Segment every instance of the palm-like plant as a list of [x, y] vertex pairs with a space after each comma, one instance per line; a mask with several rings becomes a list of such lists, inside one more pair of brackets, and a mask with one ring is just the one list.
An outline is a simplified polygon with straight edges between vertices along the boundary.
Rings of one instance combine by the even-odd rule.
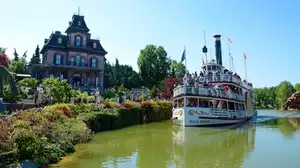
[[1, 65], [0, 66], [0, 98], [3, 98], [4, 96], [4, 85], [7, 84], [10, 86], [12, 94], [18, 94], [18, 88], [17, 88], [15, 80], [13, 75], [9, 72], [7, 68]]

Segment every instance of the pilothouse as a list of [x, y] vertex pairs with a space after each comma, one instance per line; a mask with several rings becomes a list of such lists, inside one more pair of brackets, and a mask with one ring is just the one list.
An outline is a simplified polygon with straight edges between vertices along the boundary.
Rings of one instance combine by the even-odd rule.
[[[215, 35], [216, 59], [205, 63], [202, 67], [202, 71], [197, 76], [197, 73], [191, 74], [186, 74], [183, 80], [183, 84], [176, 86], [173, 90], [173, 114], [172, 119], [174, 124], [185, 126], [200, 126], [211, 125], [234, 124], [244, 122], [256, 115], [256, 111], [254, 107], [253, 94], [253, 89], [252, 84], [243, 79], [237, 74], [223, 67], [222, 63], [221, 40], [220, 35]], [[204, 47], [202, 52], [206, 51], [206, 47]]]

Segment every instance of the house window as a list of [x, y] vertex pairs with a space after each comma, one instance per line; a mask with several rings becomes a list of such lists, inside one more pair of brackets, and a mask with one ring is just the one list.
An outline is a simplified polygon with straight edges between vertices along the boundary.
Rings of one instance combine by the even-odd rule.
[[61, 55], [56, 55], [55, 63], [56, 65], [60, 65], [61, 63]]
[[78, 66], [80, 63], [80, 56], [78, 54], [76, 57], [76, 65]]
[[78, 25], [81, 26], [81, 21], [78, 21]]
[[79, 47], [81, 46], [81, 37], [77, 36], [76, 39], [76, 46]]
[[61, 44], [62, 42], [62, 38], [58, 38], [58, 43]]
[[96, 77], [96, 87], [99, 87], [99, 77]]
[[74, 61], [75, 63], [74, 58], [72, 55], [71, 60], [71, 65], [74, 65]]
[[93, 48], [96, 48], [97, 46], [96, 42], [93, 43]]
[[82, 66], [86, 65], [85, 64], [85, 58], [82, 58]]
[[49, 76], [49, 78], [54, 78], [54, 74], [52, 72]]
[[96, 59], [94, 58], [93, 57], [91, 63], [92, 61], [92, 65], [90, 65], [94, 68], [96, 68], [97, 63], [96, 65]]

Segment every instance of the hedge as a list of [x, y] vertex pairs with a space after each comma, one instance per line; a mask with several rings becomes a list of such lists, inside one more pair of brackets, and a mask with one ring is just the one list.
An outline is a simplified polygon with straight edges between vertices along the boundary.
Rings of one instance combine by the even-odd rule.
[[172, 103], [168, 101], [148, 101], [139, 103], [135, 102], [126, 102], [121, 104], [114, 102], [108, 102], [101, 104], [57, 104], [45, 107], [42, 111], [35, 109], [31, 109], [18, 113], [14, 116], [10, 116], [0, 120], [0, 167], [17, 164], [25, 160], [29, 160], [39, 165], [44, 165], [57, 162], [62, 157], [69, 153], [74, 152], [76, 144], [88, 142], [91, 138], [92, 132], [97, 132], [113, 130], [135, 125], [153, 122], [157, 122], [170, 119], [172, 114]]

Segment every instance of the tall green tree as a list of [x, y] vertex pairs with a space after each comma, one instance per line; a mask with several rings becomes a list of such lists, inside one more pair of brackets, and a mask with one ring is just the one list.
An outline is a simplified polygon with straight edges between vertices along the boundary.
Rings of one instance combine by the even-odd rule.
[[9, 71], [19, 74], [24, 74], [28, 73], [28, 65], [25, 55], [24, 57], [24, 53], [23, 55], [20, 59], [19, 57], [18, 60], [13, 60], [9, 66], [9, 68], [8, 66]]
[[282, 108], [289, 97], [290, 96], [295, 92], [295, 88], [294, 87], [290, 82], [286, 81], [283, 81], [278, 85], [277, 90], [277, 94], [276, 92], [277, 98], [277, 102], [281, 108]]
[[137, 63], [138, 65], [139, 71], [142, 81], [143, 85], [148, 87], [151, 88], [156, 85], [157, 85], [168, 76], [168, 74], [170, 71], [170, 60], [167, 55], [167, 53], [163, 47], [162, 46], [148, 45], [145, 48], [140, 51], [140, 55], [139, 55]]
[[13, 61], [18, 61], [19, 59], [19, 54], [17, 53], [15, 47], [14, 49], [14, 54], [13, 52], [14, 57]]
[[185, 67], [183, 63], [179, 62], [178, 62], [175, 60], [171, 60], [170, 65], [170, 69], [169, 76], [174, 77], [183, 77], [185, 73]]
[[40, 64], [41, 62], [40, 56], [40, 52], [39, 45], [37, 45], [35, 52], [32, 57], [29, 63], [29, 66], [31, 66], [35, 64]]
[[12, 94], [18, 94], [18, 90], [16, 85], [15, 80], [13, 76], [8, 70], [7, 68], [1, 65], [0, 66], [0, 97], [1, 99], [4, 95], [4, 85], [7, 84], [9, 85], [11, 90]]
[[106, 70], [105, 70], [108, 76], [107, 86], [110, 88], [113, 87], [119, 87], [123, 84], [124, 87], [128, 89], [134, 88], [138, 88], [141, 86], [140, 77], [138, 73], [130, 66], [129, 65], [125, 65], [119, 64], [119, 60], [118, 62], [117, 58], [115, 64], [106, 63]]

